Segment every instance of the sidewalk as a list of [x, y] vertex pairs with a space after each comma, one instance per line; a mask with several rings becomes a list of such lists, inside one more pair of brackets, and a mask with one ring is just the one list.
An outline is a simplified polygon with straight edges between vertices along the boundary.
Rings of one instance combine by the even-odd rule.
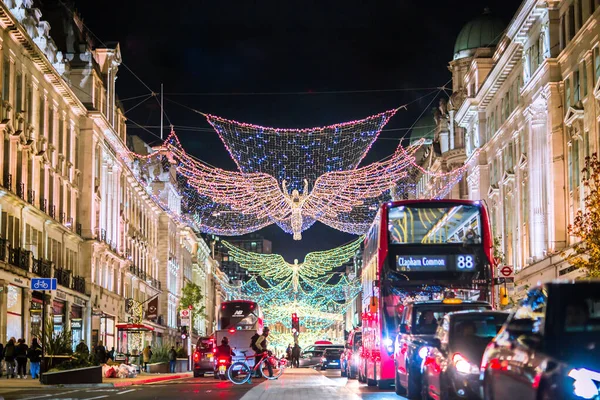
[[330, 399], [359, 400], [360, 398], [356, 393], [342, 385], [335, 382], [312, 369], [286, 369], [283, 374], [278, 380], [270, 381], [266, 381], [253, 388], [243, 396], [241, 400], [301, 400]]
[[[165, 374], [157, 374], [141, 373], [135, 378], [128, 378], [124, 379], [114, 378], [103, 378], [103, 383], [99, 384], [87, 384], [65, 385], [60, 385], [60, 387], [121, 387], [144, 384], [188, 378], [192, 378], [192, 372], [183, 372], [185, 373]], [[51, 387], [58, 387], [55, 385], [42, 385], [36, 378], [35, 380], [30, 377], [27, 379], [7, 379], [5, 375], [0, 378], [0, 385], [3, 389], [22, 388], [37, 388], [41, 389]]]

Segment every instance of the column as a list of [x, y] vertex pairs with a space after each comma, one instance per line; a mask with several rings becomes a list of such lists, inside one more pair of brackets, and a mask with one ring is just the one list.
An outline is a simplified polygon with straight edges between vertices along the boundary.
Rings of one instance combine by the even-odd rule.
[[4, 280], [0, 280], [0, 343], [6, 343], [7, 341], [6, 333], [7, 329], [7, 302], [8, 304], [7, 295], [7, 285]]
[[546, 186], [545, 182], [547, 165], [546, 155], [547, 151], [547, 126], [546, 105], [545, 101], [537, 100], [529, 109], [531, 116], [530, 125], [529, 156], [528, 167], [529, 167], [531, 231], [530, 246], [532, 256], [538, 260], [543, 259], [547, 241], [546, 223]]

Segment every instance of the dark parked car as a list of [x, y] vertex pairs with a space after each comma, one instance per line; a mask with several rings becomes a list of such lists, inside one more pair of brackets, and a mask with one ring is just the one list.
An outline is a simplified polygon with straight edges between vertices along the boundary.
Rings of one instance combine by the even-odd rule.
[[495, 311], [462, 311], [446, 314], [442, 320], [432, 341], [433, 346], [425, 360], [423, 368], [422, 399], [440, 399], [459, 398], [478, 399], [480, 395], [480, 386], [479, 376], [481, 360], [486, 347], [499, 331], [509, 315], [507, 312]]
[[323, 353], [321, 360], [321, 370], [332, 369], [340, 369], [340, 358], [344, 349], [336, 348], [327, 348]]
[[532, 289], [519, 307], [509, 318], [495, 339], [488, 345], [482, 360], [480, 377], [483, 381], [484, 399], [598, 399], [600, 382], [600, 281], [591, 281], [563, 282], [555, 281]]
[[489, 303], [476, 301], [464, 301], [453, 298], [443, 300], [410, 302], [405, 305], [401, 315], [399, 332], [396, 338], [394, 352], [395, 374], [395, 392], [402, 396], [405, 392], [410, 399], [421, 395], [421, 370], [423, 363], [429, 352], [431, 340], [435, 335], [439, 321], [449, 312], [465, 310], [488, 310], [492, 308]]
[[214, 374], [214, 339], [207, 337], [200, 337], [197, 343], [196, 348], [193, 354], [193, 360], [194, 366], [193, 373], [194, 377], [198, 377], [202, 375], [210, 373], [210, 374]]

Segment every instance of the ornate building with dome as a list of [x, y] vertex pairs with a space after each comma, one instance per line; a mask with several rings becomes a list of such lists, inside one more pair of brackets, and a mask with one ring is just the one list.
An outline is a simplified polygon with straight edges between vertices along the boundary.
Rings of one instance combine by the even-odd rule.
[[[568, 227], [583, 204], [584, 191], [580, 175], [586, 156], [598, 151], [600, 134], [598, 101], [600, 97], [600, 10], [600, 1], [564, 0], [558, 1], [525, 0], [507, 27], [488, 10], [465, 26], [457, 37], [453, 59], [449, 64], [453, 92], [447, 105], [441, 105], [436, 117], [435, 140], [439, 141], [440, 154], [435, 162], [449, 165], [452, 152], [456, 152], [468, 166], [465, 178], [447, 197], [484, 200], [489, 207], [494, 235], [499, 239], [504, 257], [503, 264], [514, 266], [516, 273], [515, 297], [519, 297], [530, 285], [557, 278], [574, 278], [582, 274], [564, 260], [576, 240], [568, 234]], [[427, 195], [421, 187], [417, 195]]]

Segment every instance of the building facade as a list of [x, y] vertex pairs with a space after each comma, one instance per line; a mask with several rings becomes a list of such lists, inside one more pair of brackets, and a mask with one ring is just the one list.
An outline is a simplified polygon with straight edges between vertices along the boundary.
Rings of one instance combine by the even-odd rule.
[[[582, 275], [565, 261], [565, 256], [576, 242], [568, 233], [568, 226], [573, 223], [576, 212], [583, 207], [584, 190], [581, 173], [586, 157], [597, 151], [600, 132], [598, 106], [600, 67], [600, 16], [598, 1], [569, 0], [553, 1], [525, 0], [510, 23], [494, 42], [487, 43], [471, 36], [468, 48], [459, 49], [450, 63], [454, 85], [452, 100], [458, 99], [454, 119], [463, 130], [468, 168], [466, 179], [469, 199], [484, 199], [490, 210], [492, 226], [504, 256], [503, 264], [514, 266], [516, 273], [516, 297], [522, 295], [529, 286], [555, 278], [574, 278]], [[474, 31], [470, 25], [462, 31]]]
[[[199, 332], [211, 332], [218, 301], [218, 281], [212, 277], [220, 272], [204, 240], [179, 221], [181, 197], [177, 191], [174, 172], [168, 169], [151, 171], [138, 169], [127, 148], [151, 150], [137, 138], [128, 138], [123, 110], [117, 98], [115, 83], [121, 59], [119, 43], [95, 45], [89, 37], [79, 16], [66, 8], [62, 2], [49, 0], [38, 10], [32, 2], [0, 1], [0, 28], [1, 124], [4, 140], [0, 141], [1, 169], [0, 212], [0, 343], [13, 336], [29, 340], [41, 330], [42, 303], [46, 304], [53, 331], [71, 330], [76, 345], [82, 338], [92, 345], [102, 341], [107, 348], [125, 352], [138, 349], [146, 342], [160, 343], [163, 339], [175, 341], [179, 330], [178, 308], [182, 288], [189, 281], [206, 289], [207, 318], [196, 326]], [[53, 277], [57, 279], [58, 290], [44, 293], [29, 288], [33, 277]], [[130, 329], [132, 324], [137, 326], [134, 334]]]

